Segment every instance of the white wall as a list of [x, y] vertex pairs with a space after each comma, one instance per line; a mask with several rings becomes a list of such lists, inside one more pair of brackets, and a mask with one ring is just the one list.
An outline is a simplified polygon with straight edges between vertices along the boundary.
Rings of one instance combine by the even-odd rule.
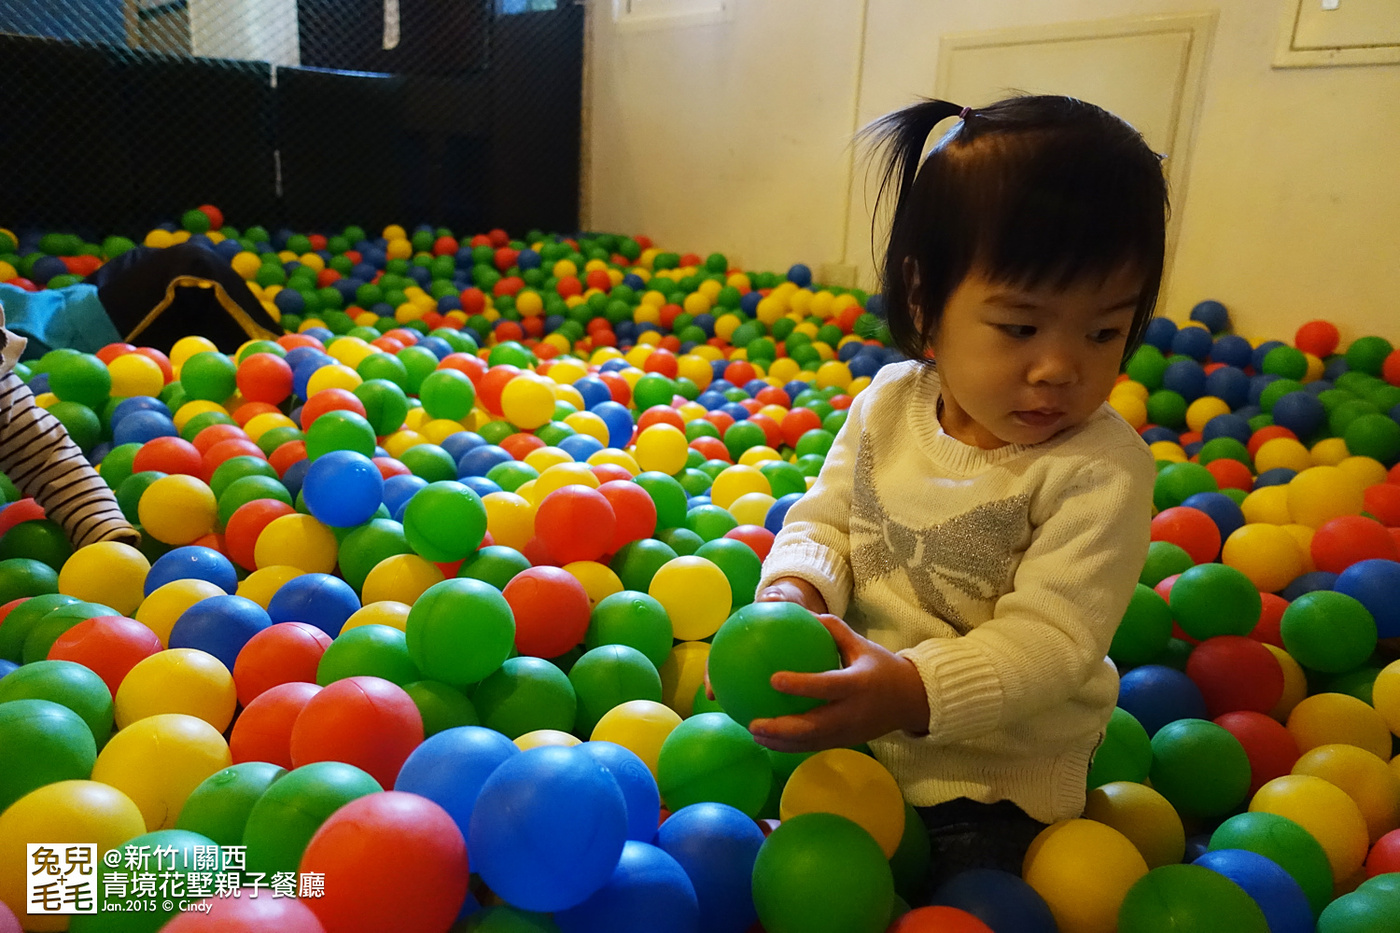
[[847, 198], [854, 179], [848, 143], [858, 125], [934, 90], [941, 34], [1217, 8], [1219, 15], [1186, 195], [1173, 204], [1182, 224], [1173, 272], [1161, 309], [1183, 319], [1194, 303], [1209, 296], [1227, 304], [1242, 334], [1288, 337], [1303, 321], [1324, 316], [1340, 323], [1345, 338], [1379, 332], [1400, 343], [1400, 178], [1392, 168], [1400, 139], [1400, 65], [1275, 70], [1271, 65], [1283, 0], [736, 0], [733, 21], [675, 30], [624, 31], [611, 21], [610, 4], [600, 3], [591, 12], [586, 118], [585, 224], [593, 228], [647, 234], [675, 250], [726, 251], [748, 268], [783, 269], [792, 262], [869, 264], [868, 213], [863, 197]]
[[207, 57], [270, 62], [275, 65], [295, 66], [300, 64], [296, 0], [190, 0], [189, 9], [192, 54]]

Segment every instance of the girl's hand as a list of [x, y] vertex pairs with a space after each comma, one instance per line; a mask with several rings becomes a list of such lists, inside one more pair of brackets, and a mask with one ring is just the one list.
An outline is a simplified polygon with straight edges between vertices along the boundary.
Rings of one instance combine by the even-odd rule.
[[755, 720], [749, 726], [758, 743], [775, 751], [792, 752], [813, 751], [839, 747], [851, 747], [896, 730], [920, 734], [926, 732], [929, 714], [924, 683], [912, 662], [855, 633], [844, 621], [828, 613], [818, 617], [833, 635], [844, 663], [841, 669], [821, 673], [777, 672], [771, 677], [771, 686], [780, 692], [826, 700], [824, 704], [802, 714]]
[[[826, 612], [827, 608], [824, 600], [817, 588], [805, 580], [794, 577], [783, 577], [773, 582], [756, 596], [755, 601], [786, 601], [798, 604], [818, 615]], [[710, 682], [707, 663], [704, 678], [706, 699], [715, 700]]]

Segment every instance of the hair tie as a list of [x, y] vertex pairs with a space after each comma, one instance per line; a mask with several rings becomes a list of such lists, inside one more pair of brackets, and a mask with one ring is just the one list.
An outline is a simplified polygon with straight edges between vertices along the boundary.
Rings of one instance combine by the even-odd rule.
[[965, 121], [973, 109], [967, 106], [966, 106], [961, 110], [958, 118]]

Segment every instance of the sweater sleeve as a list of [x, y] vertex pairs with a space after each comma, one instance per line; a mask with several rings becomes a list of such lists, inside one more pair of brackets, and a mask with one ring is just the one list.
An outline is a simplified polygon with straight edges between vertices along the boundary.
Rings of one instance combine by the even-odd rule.
[[865, 411], [872, 392], [868, 389], [856, 397], [814, 483], [790, 509], [765, 561], [758, 592], [780, 577], [796, 577], [811, 583], [821, 594], [831, 615], [845, 616], [851, 596], [853, 585], [850, 563], [849, 521], [855, 468]]
[[931, 638], [898, 653], [915, 663], [926, 688], [930, 713], [929, 738], [938, 743], [952, 743], [978, 737], [1064, 701], [1102, 667], [1110, 642], [1135, 589], [1147, 553], [1155, 467], [1145, 449], [1125, 446], [1101, 452], [1097, 460], [1068, 482], [1051, 514], [1037, 529], [1015, 573], [1012, 590], [997, 601], [993, 617], [960, 638]]
[[108, 539], [136, 545], [141, 538], [121, 512], [110, 489], [88, 463], [56, 417], [38, 406], [30, 389], [12, 372], [0, 379], [0, 468], [25, 495], [34, 498], [50, 518], [61, 525], [76, 548]]

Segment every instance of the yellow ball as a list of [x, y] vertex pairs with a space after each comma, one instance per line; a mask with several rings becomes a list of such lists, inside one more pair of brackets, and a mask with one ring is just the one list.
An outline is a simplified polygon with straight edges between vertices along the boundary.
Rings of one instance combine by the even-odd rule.
[[409, 259], [412, 255], [412, 245], [407, 239], [401, 238], [395, 238], [388, 241], [385, 252], [388, 259]]
[[236, 595], [249, 599], [266, 609], [275, 593], [287, 582], [306, 572], [299, 568], [287, 565], [272, 565], [255, 570], [237, 585]]
[[1226, 541], [1222, 549], [1220, 561], [1244, 573], [1261, 592], [1278, 592], [1303, 573], [1304, 564], [1301, 552], [1291, 534], [1280, 526], [1265, 524], [1248, 524], [1234, 531]]
[[1400, 660], [1389, 663], [1378, 675], [1372, 686], [1372, 703], [1374, 708], [1381, 716], [1392, 733], [1400, 735]]
[[169, 356], [172, 367], [179, 368], [191, 357], [202, 352], [218, 352], [217, 346], [207, 338], [199, 336], [191, 335], [179, 339], [172, 345]]
[[1211, 419], [1219, 415], [1231, 413], [1230, 406], [1222, 399], [1212, 396], [1203, 396], [1198, 398], [1189, 405], [1185, 416], [1188, 427], [1193, 431], [1200, 432]]
[[1296, 439], [1284, 437], [1278, 437], [1269, 440], [1260, 445], [1254, 456], [1256, 473], [1263, 473], [1274, 468], [1284, 468], [1299, 472], [1308, 469], [1312, 464], [1310, 452]]
[[384, 439], [383, 446], [392, 458], [400, 458], [407, 450], [422, 444], [428, 443], [428, 439], [423, 435], [413, 430], [399, 430]]
[[113, 541], [106, 541], [85, 546], [75, 551], [63, 565], [58, 576], [58, 593], [111, 607], [122, 615], [129, 616], [144, 600], [144, 582], [151, 565], [145, 555], [130, 545]]
[[1179, 444], [1169, 441], [1158, 441], [1148, 445], [1155, 460], [1173, 462], [1186, 462], [1188, 458], [1183, 448]]
[[605, 564], [595, 561], [583, 560], [565, 564], [562, 569], [574, 576], [584, 588], [588, 596], [591, 610], [601, 600], [625, 589], [619, 577]]
[[656, 471], [671, 475], [681, 472], [685, 468], [689, 451], [687, 438], [682, 431], [670, 424], [659, 423], [650, 425], [638, 435], [634, 453], [637, 462], [643, 471]]
[[1354, 481], [1354, 483], [1362, 488], [1364, 493], [1365, 488], [1387, 481], [1388, 472], [1385, 466], [1373, 458], [1365, 456], [1347, 456], [1335, 465]]
[[1387, 765], [1386, 761], [1370, 752], [1349, 744], [1321, 745], [1304, 753], [1293, 766], [1292, 773], [1311, 775], [1330, 782], [1345, 792], [1357, 805], [1367, 825], [1368, 842], [1371, 846], [1382, 836], [1400, 826], [1400, 778]]
[[307, 383], [307, 392], [313, 396], [317, 393], [326, 389], [335, 388], [352, 391], [364, 381], [355, 370], [343, 364], [332, 364], [322, 366], [314, 371]]
[[572, 747], [582, 744], [582, 740], [572, 734], [558, 730], [550, 729], [540, 729], [523, 734], [512, 741], [521, 751], [547, 746], [562, 747]]
[[496, 544], [522, 551], [534, 534], [535, 506], [528, 500], [517, 494], [503, 491], [489, 493], [481, 498], [486, 510], [488, 531]]
[[1336, 466], [1350, 455], [1343, 438], [1333, 437], [1324, 439], [1313, 445], [1310, 451], [1310, 456], [1314, 465], [1323, 465]]
[[773, 496], [760, 492], [743, 494], [729, 506], [729, 511], [740, 525], [754, 525], [763, 526], [766, 518], [776, 500]]
[[362, 602], [369, 603], [388, 601], [412, 605], [424, 591], [445, 579], [443, 572], [434, 564], [417, 554], [400, 554], [384, 558], [369, 571], [362, 588]]
[[691, 380], [703, 392], [713, 380], [713, 371], [708, 361], [695, 353], [681, 355], [677, 361], [677, 375]]
[[589, 737], [593, 741], [609, 741], [625, 747], [642, 759], [655, 779], [660, 749], [665, 740], [681, 721], [681, 717], [674, 711], [661, 703], [648, 700], [633, 700], [615, 707], [600, 718]]
[[739, 498], [750, 493], [760, 493], [771, 495], [772, 489], [767, 477], [758, 469], [752, 466], [737, 465], [725, 468], [714, 480], [710, 490], [711, 501], [714, 505], [727, 509]]
[[595, 489], [601, 484], [597, 476], [592, 472], [587, 463], [578, 463], [570, 462], [552, 465], [541, 472], [533, 487], [534, 499], [536, 503], [542, 502], [550, 493], [569, 485], [582, 485]]
[[1288, 506], [1288, 494], [1286, 485], [1273, 485], [1256, 489], [1247, 494], [1241, 505], [1241, 510], [1247, 523], [1264, 523], [1276, 525], [1285, 525], [1293, 521]]
[[280, 516], [267, 525], [257, 539], [254, 549], [255, 565], [259, 568], [275, 566], [292, 566], [308, 573], [333, 573], [336, 567], [339, 543], [330, 529], [311, 516], [297, 513]]
[[[40, 842], [63, 843], [95, 843], [99, 857], [148, 830], [140, 808], [125, 793], [107, 784], [89, 780], [68, 780], [45, 785], [20, 798], [0, 814], [0, 901], [22, 910], [27, 901], [27, 844]], [[30, 914], [17, 911], [17, 918], [26, 931], [59, 931], [68, 929], [70, 915]]]
[[145, 532], [162, 543], [178, 546], [187, 545], [214, 531], [217, 518], [217, 504], [215, 496], [208, 486], [196, 477], [180, 474], [171, 474], [157, 479], [142, 493], [138, 505], [139, 520]]
[[769, 376], [780, 380], [785, 383], [794, 379], [802, 372], [800, 364], [790, 358], [785, 357], [774, 361], [769, 370]]
[[662, 604], [671, 620], [674, 637], [683, 641], [696, 640], [711, 637], [729, 616], [732, 603], [732, 591], [727, 578], [715, 564], [701, 557], [683, 556], [667, 561], [658, 569], [649, 586], [648, 593]]
[[501, 410], [510, 423], [523, 430], [534, 430], [551, 421], [554, 411], [555, 397], [547, 379], [526, 374], [511, 379], [501, 393]]
[[1031, 844], [1024, 861], [1023, 878], [1046, 902], [1061, 933], [1111, 933], [1116, 930], [1119, 909], [1128, 891], [1148, 870], [1146, 862], [1131, 840], [1110, 826], [1089, 819], [1072, 819], [1055, 823], [1043, 830]]
[[220, 587], [208, 581], [197, 579], [180, 579], [164, 584], [155, 590], [141, 602], [133, 617], [137, 621], [147, 626], [159, 637], [163, 645], [168, 646], [169, 636], [174, 625], [185, 611], [196, 603], [211, 597], [226, 595]]
[[763, 463], [783, 459], [781, 455], [771, 447], [764, 445], [756, 445], [743, 451], [740, 455], [737, 465], [753, 467], [758, 466]]
[[581, 411], [568, 414], [563, 422], [581, 434], [585, 434], [605, 445], [609, 442], [609, 433], [605, 422], [598, 415], [585, 411]]
[[850, 384], [853, 377], [848, 365], [842, 361], [833, 360], [821, 364], [816, 373], [816, 383], [818, 388], [823, 389], [833, 387], [844, 388]]
[[1307, 695], [1308, 686], [1305, 673], [1297, 661], [1282, 648], [1266, 643], [1265, 646], [1279, 663], [1284, 676], [1284, 688], [1279, 700], [1269, 712], [1270, 717], [1280, 722], [1285, 722], [1291, 712]]
[[111, 394], [115, 397], [158, 396], [164, 386], [164, 375], [158, 364], [147, 356], [136, 353], [126, 353], [112, 360], [107, 366], [112, 382]]
[[1302, 753], [1323, 745], [1344, 744], [1356, 746], [1388, 761], [1391, 756], [1391, 735], [1381, 714], [1371, 706], [1356, 697], [1339, 693], [1318, 693], [1300, 701], [1289, 715], [1286, 725]]
[[1310, 775], [1292, 774], [1269, 781], [1256, 792], [1248, 806], [1249, 812], [1267, 812], [1288, 818], [1299, 824], [1315, 838], [1326, 854], [1336, 883], [1347, 879], [1361, 867], [1368, 848], [1368, 830], [1363, 816], [1356, 803], [1341, 789], [1324, 779]]
[[366, 625], [384, 625], [405, 632], [407, 619], [411, 606], [404, 603], [388, 600], [367, 603], [351, 615], [342, 626], [341, 633], [351, 629]]
[[1108, 400], [1111, 407], [1131, 426], [1135, 429], [1140, 429], [1147, 423], [1148, 417], [1146, 405], [1141, 399], [1126, 393], [1116, 393], [1110, 395]]
[[522, 461], [528, 466], [532, 467], [538, 474], [556, 465], [575, 462], [573, 457], [559, 447], [548, 446], [531, 450]]
[[148, 716], [117, 732], [99, 754], [92, 775], [93, 780], [108, 784], [125, 793], [140, 810], [148, 831], [174, 828], [181, 809], [192, 791], [208, 777], [232, 764], [228, 745], [218, 730], [204, 720], [191, 716], [171, 713]]
[[177, 648], [162, 651], [143, 659], [133, 666], [121, 683], [114, 698], [115, 721], [119, 730], [149, 716], [171, 713], [185, 714], [203, 720], [220, 732], [225, 731], [232, 720], [237, 700], [235, 685], [229, 670], [219, 659], [199, 649]]
[[1089, 792], [1083, 817], [1108, 825], [1126, 836], [1140, 852], [1149, 868], [1182, 862], [1185, 850], [1185, 832], [1181, 818], [1173, 806], [1157, 791], [1142, 784], [1128, 781], [1116, 781], [1103, 784]]
[[1303, 563], [1303, 573], [1312, 572], [1316, 570], [1311, 557], [1311, 542], [1316, 530], [1309, 527], [1291, 522], [1281, 527], [1292, 536], [1299, 550]]
[[1343, 469], [1331, 466], [1313, 466], [1302, 470], [1287, 483], [1289, 507], [1294, 520], [1315, 529], [1333, 518], [1346, 515], [1358, 515], [1364, 508], [1364, 487]]
[[245, 280], [252, 280], [260, 269], [262, 264], [259, 256], [255, 252], [243, 251], [233, 257], [231, 264], [235, 272]]
[[881, 847], [887, 858], [892, 857], [903, 835], [905, 824], [904, 801], [897, 784], [887, 769], [872, 757], [850, 749], [835, 748], [816, 753], [797, 766], [786, 783], [780, 799], [780, 819], [785, 820], [801, 814], [819, 812], [832, 813], [848, 818], [867, 831]]
[[1117, 395], [1125, 395], [1138, 398], [1141, 401], [1146, 402], [1150, 395], [1150, 391], [1141, 383], [1131, 380], [1126, 380], [1123, 382], [1116, 384], [1110, 392], [1110, 397]]
[[182, 430], [189, 421], [198, 415], [208, 412], [215, 412], [227, 415], [228, 411], [221, 405], [215, 402], [204, 400], [194, 400], [181, 405], [172, 417], [177, 429]]
[[589, 456], [586, 463], [591, 466], [606, 464], [619, 466], [626, 470], [634, 477], [643, 471], [632, 456], [625, 451], [614, 448], [605, 448]]
[[682, 717], [688, 717], [692, 714], [697, 691], [703, 683], [711, 644], [701, 641], [683, 641], [675, 644], [659, 671], [662, 683], [663, 702]]
[[255, 443], [267, 432], [279, 427], [297, 427], [292, 419], [278, 412], [267, 412], [253, 417], [244, 426], [244, 430]]

